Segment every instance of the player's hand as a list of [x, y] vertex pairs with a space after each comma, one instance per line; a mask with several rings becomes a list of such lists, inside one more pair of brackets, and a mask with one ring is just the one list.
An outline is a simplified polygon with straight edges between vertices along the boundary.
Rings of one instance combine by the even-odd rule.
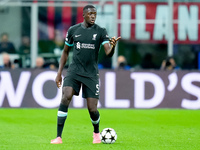
[[58, 88], [60, 88], [62, 84], [62, 76], [59, 74], [57, 74], [55, 81]]
[[115, 46], [118, 40], [122, 38], [119, 36], [116, 40], [115, 36], [110, 39], [109, 40], [110, 44], [113, 46]]

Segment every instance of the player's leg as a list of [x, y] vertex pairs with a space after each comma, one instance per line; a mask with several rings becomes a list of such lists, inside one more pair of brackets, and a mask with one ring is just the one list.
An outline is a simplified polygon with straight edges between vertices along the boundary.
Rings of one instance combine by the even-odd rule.
[[[65, 122], [66, 118], [67, 118], [68, 110], [69, 105], [73, 96], [74, 95], [78, 95], [79, 91], [80, 91], [81, 83], [75, 79], [76, 75], [72, 73], [67, 73], [67, 75], [64, 79], [62, 91], [62, 97], [60, 105], [58, 110], [57, 121], [57, 138], [54, 140], [51, 141], [52, 144], [59, 144], [59, 141], [62, 141], [61, 137]], [[59, 139], [58, 143], [56, 140], [56, 139]]]
[[97, 107], [99, 96], [99, 76], [91, 77], [83, 77], [79, 76], [79, 81], [83, 82], [82, 83], [82, 97], [86, 99], [87, 101], [87, 106], [90, 116], [94, 129], [93, 136], [93, 143], [101, 143], [99, 129], [100, 115], [98, 109], [97, 111]]
[[63, 87], [63, 93], [60, 105], [58, 110], [57, 119], [57, 137], [61, 137], [65, 121], [67, 117], [68, 109], [69, 105], [71, 101], [72, 97], [75, 93], [74, 89], [72, 87], [66, 86], [67, 87]]
[[96, 98], [87, 98], [87, 105], [91, 120], [94, 128], [93, 137], [93, 143], [101, 143], [99, 129], [100, 115], [98, 110], [97, 109], [98, 99]]
[[91, 120], [94, 127], [94, 133], [99, 133], [99, 127], [100, 115], [98, 109], [97, 111], [97, 107], [99, 96], [99, 76], [95, 76], [95, 77], [86, 78], [82, 78], [82, 83], [83, 83], [82, 85], [83, 97], [87, 99], [87, 105]]
[[62, 88], [62, 94], [63, 92], [61, 102], [58, 110], [57, 117], [57, 138], [53, 140], [51, 140], [51, 143], [54, 144], [58, 144], [62, 143], [62, 139], [61, 138], [65, 121], [67, 117], [69, 104], [70, 104], [72, 97], [75, 93], [74, 89], [71, 87], [67, 86]]
[[99, 133], [99, 129], [100, 115], [98, 110], [97, 109], [98, 99], [94, 98], [87, 98], [87, 105], [91, 120], [94, 127], [94, 133]]

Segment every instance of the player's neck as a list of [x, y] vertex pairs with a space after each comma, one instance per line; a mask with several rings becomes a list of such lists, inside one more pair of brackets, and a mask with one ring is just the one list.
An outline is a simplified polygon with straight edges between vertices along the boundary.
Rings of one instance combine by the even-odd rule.
[[85, 28], [89, 28], [93, 26], [95, 24], [89, 24], [84, 21], [83, 23], [82, 21], [82, 26]]

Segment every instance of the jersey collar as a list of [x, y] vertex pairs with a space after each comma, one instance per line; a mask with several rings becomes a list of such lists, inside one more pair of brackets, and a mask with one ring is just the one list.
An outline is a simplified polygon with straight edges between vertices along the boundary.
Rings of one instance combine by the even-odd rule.
[[90, 27], [86, 28], [83, 24], [84, 23], [81, 23], [81, 27], [84, 29], [90, 29], [95, 28], [93, 27], [97, 24], [95, 24]]

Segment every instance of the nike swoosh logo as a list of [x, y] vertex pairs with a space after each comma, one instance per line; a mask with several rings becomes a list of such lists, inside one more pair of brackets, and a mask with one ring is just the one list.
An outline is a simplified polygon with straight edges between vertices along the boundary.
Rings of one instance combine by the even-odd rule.
[[81, 34], [79, 35], [75, 35], [75, 37], [77, 37], [81, 36]]

